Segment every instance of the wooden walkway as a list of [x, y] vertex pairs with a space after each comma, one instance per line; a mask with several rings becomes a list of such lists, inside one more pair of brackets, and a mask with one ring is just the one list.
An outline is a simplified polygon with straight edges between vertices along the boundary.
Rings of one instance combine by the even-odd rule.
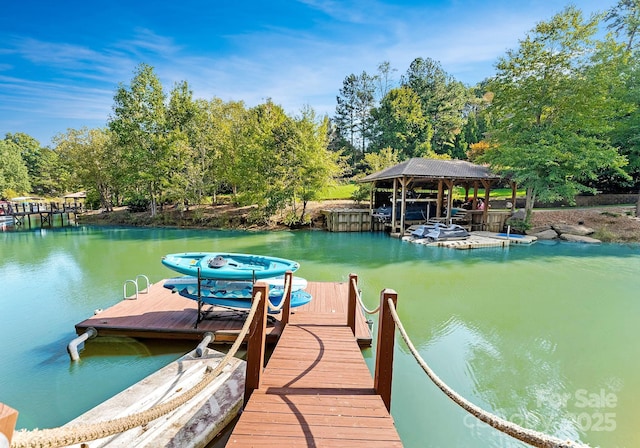
[[[89, 326], [98, 330], [98, 336], [123, 336], [143, 338], [182, 339], [201, 340], [207, 331], [215, 334], [215, 343], [233, 343], [244, 323], [247, 313], [241, 310], [233, 310], [216, 307], [205, 307], [209, 312], [206, 318], [195, 327], [197, 319], [197, 302], [173, 293], [162, 286], [164, 280], [151, 286], [149, 294], [139, 294], [137, 299], [123, 300], [91, 317], [75, 325], [77, 334], [83, 334]], [[306, 290], [314, 297], [309, 304], [292, 309], [291, 318], [310, 312], [324, 314], [346, 313], [346, 283], [329, 283], [309, 282]], [[358, 343], [364, 347], [371, 345], [371, 335], [362, 312], [356, 314], [356, 331]], [[276, 343], [282, 332], [280, 314], [275, 314], [267, 325], [267, 343]]]
[[[228, 441], [227, 447], [386, 447], [401, 447], [402, 443], [381, 397], [375, 393], [372, 376], [346, 320], [347, 284], [323, 284], [323, 288], [317, 291], [309, 308], [301, 309], [292, 316], [267, 364], [260, 388], [254, 391]], [[320, 308], [317, 303], [333, 303], [334, 306]]]

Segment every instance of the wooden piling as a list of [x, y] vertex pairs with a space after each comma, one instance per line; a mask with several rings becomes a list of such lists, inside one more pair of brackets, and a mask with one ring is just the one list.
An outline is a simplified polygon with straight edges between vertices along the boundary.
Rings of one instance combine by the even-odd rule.
[[245, 389], [244, 402], [246, 404], [254, 390], [258, 389], [261, 384], [262, 374], [264, 367], [267, 314], [267, 303], [269, 287], [265, 282], [259, 282], [254, 285], [253, 292], [253, 300], [260, 300], [257, 310], [250, 327], [247, 346], [247, 359]]
[[293, 283], [293, 275], [292, 271], [287, 271], [285, 274], [285, 284], [289, 284], [287, 295], [281, 299], [285, 301], [282, 310], [281, 321], [283, 328], [288, 324], [290, 316], [291, 310], [291, 299]]
[[374, 381], [374, 388], [377, 394], [380, 395], [388, 411], [390, 411], [391, 401], [391, 387], [393, 372], [394, 338], [395, 340], [395, 323], [389, 308], [388, 300], [391, 299], [395, 307], [397, 304], [397, 293], [391, 289], [384, 289], [381, 293], [379, 325], [378, 332]]
[[[358, 291], [357, 290], [357, 284], [358, 278], [357, 274], [350, 273], [349, 278], [349, 282], [347, 310], [347, 324], [351, 329], [354, 335], [356, 334], [356, 320], [357, 298]], [[355, 279], [355, 285], [353, 284]]]

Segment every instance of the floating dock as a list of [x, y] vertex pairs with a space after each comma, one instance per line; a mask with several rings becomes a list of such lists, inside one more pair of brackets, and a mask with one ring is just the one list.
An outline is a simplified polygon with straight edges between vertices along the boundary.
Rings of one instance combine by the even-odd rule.
[[[213, 333], [215, 337], [214, 343], [233, 343], [242, 328], [247, 312], [243, 310], [204, 306], [204, 319], [198, 322], [198, 306], [196, 301], [181, 296], [162, 286], [165, 280], [150, 286], [148, 293], [139, 293], [137, 299], [126, 299], [75, 325], [77, 334], [82, 334], [89, 328], [96, 328], [98, 336], [123, 336], [140, 338], [201, 340], [207, 332]], [[298, 312], [346, 313], [348, 283], [309, 282], [306, 289], [313, 297], [310, 303], [290, 310], [293, 318]], [[369, 347], [372, 342], [371, 333], [361, 309], [356, 314], [356, 338], [360, 347]], [[267, 324], [267, 343], [274, 344], [279, 338], [282, 332], [281, 314], [272, 314]]]
[[[247, 362], [211, 350], [206, 347], [213, 335], [226, 335], [235, 330], [237, 319], [220, 319], [231, 310], [205, 310], [216, 315], [213, 319], [203, 319], [197, 302], [183, 298], [158, 285], [146, 288], [146, 293], [123, 301], [75, 326], [78, 333], [100, 334], [163, 338], [204, 338], [197, 349], [60, 428], [18, 434], [18, 446], [29, 446], [33, 440], [42, 445], [85, 447], [204, 447], [240, 412], [243, 395], [244, 411], [226, 446], [328, 446], [402, 447], [402, 443], [390, 414], [393, 339], [388, 337], [376, 356], [375, 381], [359, 348], [371, 344], [371, 332], [358, 301], [357, 276], [351, 274], [348, 283], [309, 283], [306, 289], [315, 297], [311, 302], [290, 312], [287, 324], [272, 325], [271, 335], [281, 328], [277, 345], [265, 369], [263, 368], [266, 318], [266, 285], [258, 285], [255, 305], [264, 306], [259, 318], [247, 323], [248, 312], [236, 335], [245, 334], [249, 341]], [[391, 290], [381, 292], [381, 302], [397, 299], [397, 294]], [[236, 337], [234, 351], [242, 341]], [[221, 322], [233, 322], [230, 329]], [[383, 315], [383, 326], [390, 318]], [[385, 338], [383, 329], [377, 339]], [[394, 329], [386, 325], [387, 334]]]
[[469, 237], [462, 239], [449, 240], [443, 241], [429, 242], [425, 239], [413, 239], [410, 234], [403, 236], [403, 241], [407, 241], [416, 244], [421, 244], [436, 247], [444, 247], [462, 250], [466, 250], [482, 248], [507, 247], [513, 244], [532, 244], [537, 240], [536, 236], [499, 233], [484, 231], [472, 231]]
[[502, 240], [508, 240], [512, 244], [524, 244], [526, 245], [531, 244], [538, 240], [536, 236], [528, 235], [500, 233], [497, 233], [485, 231], [477, 231], [472, 233], [473, 235], [495, 239]]

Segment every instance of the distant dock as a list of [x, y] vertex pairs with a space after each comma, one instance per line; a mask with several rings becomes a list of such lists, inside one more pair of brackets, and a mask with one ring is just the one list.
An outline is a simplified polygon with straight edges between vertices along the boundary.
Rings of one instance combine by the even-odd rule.
[[[402, 236], [402, 240], [418, 244], [422, 244], [428, 246], [443, 247], [461, 250], [467, 250], [485, 248], [508, 247], [512, 244], [526, 245], [533, 244], [537, 239], [537, 237], [529, 235], [508, 234], [484, 231], [473, 231], [467, 238], [430, 242], [425, 239], [413, 239], [408, 232], [411, 228]], [[400, 237], [397, 233], [395, 236]]]
[[76, 220], [77, 215], [84, 212], [84, 204], [76, 202], [72, 203], [42, 202], [5, 202], [0, 205], [0, 216], [13, 217], [12, 225], [16, 227], [27, 227], [31, 228], [32, 224], [36, 224], [39, 220], [41, 227], [53, 227], [56, 220], [59, 218], [60, 226], [69, 225], [71, 222]]

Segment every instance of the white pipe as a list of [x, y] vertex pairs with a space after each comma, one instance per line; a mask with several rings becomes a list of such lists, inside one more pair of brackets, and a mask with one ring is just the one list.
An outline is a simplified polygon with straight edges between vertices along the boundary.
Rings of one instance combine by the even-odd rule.
[[68, 345], [67, 350], [70, 356], [72, 361], [78, 361], [79, 359], [78, 346], [82, 343], [89, 339], [93, 338], [97, 336], [97, 330], [93, 327], [88, 327], [86, 331], [81, 335], [72, 340]]
[[209, 343], [213, 341], [215, 337], [215, 335], [211, 332], [207, 332], [205, 333], [204, 333], [202, 341], [200, 342], [196, 348], [195, 353], [196, 353], [196, 357], [202, 357], [203, 354]]

